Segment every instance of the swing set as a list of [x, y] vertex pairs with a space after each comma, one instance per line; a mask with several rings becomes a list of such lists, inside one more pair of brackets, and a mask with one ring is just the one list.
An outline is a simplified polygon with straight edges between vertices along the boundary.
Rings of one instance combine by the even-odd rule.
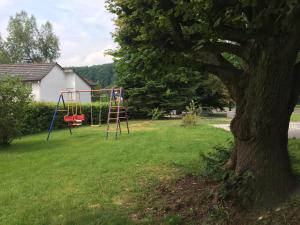
[[68, 123], [69, 126], [78, 126], [82, 125], [82, 122], [85, 121], [85, 116], [82, 112], [82, 107], [80, 99], [80, 92], [76, 92], [75, 94], [79, 96], [78, 101], [75, 102], [75, 106], [71, 101], [73, 100], [73, 93], [71, 92], [67, 94], [71, 95], [70, 96], [70, 100], [67, 100], [67, 113], [68, 114], [64, 115], [64, 122]]
[[129, 135], [128, 117], [127, 112], [127, 107], [124, 100], [124, 90], [121, 86], [120, 88], [115, 88], [94, 90], [90, 90], [64, 91], [60, 92], [59, 98], [56, 107], [48, 130], [47, 141], [50, 139], [50, 135], [53, 130], [56, 119], [59, 112], [65, 112], [63, 119], [67, 126], [69, 130], [70, 134], [72, 134], [72, 128], [74, 127], [81, 126], [87, 119], [82, 109], [81, 97], [81, 93], [91, 93], [91, 95], [99, 93], [99, 110], [98, 117], [99, 123], [96, 125], [94, 124], [93, 105], [91, 100], [90, 117], [90, 125], [93, 126], [101, 126], [102, 112], [102, 107], [104, 102], [102, 100], [102, 96], [104, 93], [107, 97], [109, 95], [109, 104], [107, 120], [106, 138], [107, 140], [110, 132], [110, 124], [114, 122], [116, 126], [115, 133], [115, 137], [117, 140], [118, 134], [121, 134], [121, 122], [126, 122], [127, 131]]

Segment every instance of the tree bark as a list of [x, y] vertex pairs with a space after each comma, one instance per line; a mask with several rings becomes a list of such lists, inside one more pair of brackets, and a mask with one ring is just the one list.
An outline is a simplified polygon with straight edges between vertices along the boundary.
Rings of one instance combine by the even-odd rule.
[[288, 141], [288, 129], [291, 114], [297, 101], [298, 93], [297, 77], [293, 74], [293, 56], [281, 55], [282, 46], [270, 44], [265, 51], [260, 49], [260, 55], [256, 55], [252, 60], [253, 64], [249, 68], [249, 75], [239, 87], [236, 97], [237, 109], [235, 118], [231, 121], [231, 130], [234, 136], [235, 144], [231, 158], [227, 165], [234, 169], [237, 174], [241, 174], [247, 171], [251, 171], [254, 175], [253, 186], [254, 202], [256, 206], [269, 206], [275, 204], [284, 199], [294, 190], [296, 184], [293, 175], [287, 147]]

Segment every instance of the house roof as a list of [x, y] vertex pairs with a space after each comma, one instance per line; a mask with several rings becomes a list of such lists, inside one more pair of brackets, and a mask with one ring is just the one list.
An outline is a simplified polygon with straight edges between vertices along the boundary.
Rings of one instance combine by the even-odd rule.
[[96, 86], [97, 84], [94, 82], [86, 78], [81, 75], [77, 74], [79, 77], [89, 85], [92, 87]]
[[0, 77], [6, 75], [16, 76], [20, 76], [21, 77], [23, 81], [39, 81], [44, 77], [57, 65], [60, 67], [57, 63], [45, 63], [43, 64], [0, 64]]

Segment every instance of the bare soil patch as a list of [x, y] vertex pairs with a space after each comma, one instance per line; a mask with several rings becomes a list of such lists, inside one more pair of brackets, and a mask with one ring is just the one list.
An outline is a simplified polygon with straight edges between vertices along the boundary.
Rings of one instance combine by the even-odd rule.
[[170, 224], [174, 225], [178, 224], [217, 225], [290, 225], [300, 225], [300, 199], [296, 197], [279, 207], [269, 210], [248, 211], [237, 208], [233, 203], [235, 201], [220, 202], [216, 200], [215, 190], [218, 188], [218, 183], [216, 182], [194, 176], [186, 176], [174, 181], [165, 181], [157, 186], [153, 192], [144, 196], [141, 204], [143, 207], [139, 212], [131, 215], [136, 220], [143, 220], [147, 217], [153, 218], [155, 224]]

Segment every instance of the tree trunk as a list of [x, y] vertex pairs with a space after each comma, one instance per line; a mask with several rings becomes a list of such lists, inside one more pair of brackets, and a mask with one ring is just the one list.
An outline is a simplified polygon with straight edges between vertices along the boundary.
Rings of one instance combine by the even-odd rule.
[[295, 187], [295, 180], [293, 176], [287, 148], [288, 140], [288, 130], [290, 117], [296, 103], [298, 95], [297, 91], [296, 78], [293, 74], [293, 62], [290, 62], [275, 49], [270, 46], [268, 51], [262, 51], [261, 55], [253, 59], [253, 64], [249, 69], [248, 80], [241, 85], [236, 97], [237, 107], [236, 115], [231, 124], [231, 128], [235, 141], [235, 149], [230, 160], [232, 168], [237, 174], [241, 174], [246, 171], [250, 171], [254, 174], [253, 189], [255, 206], [269, 206], [277, 203], [285, 198], [292, 192]]

